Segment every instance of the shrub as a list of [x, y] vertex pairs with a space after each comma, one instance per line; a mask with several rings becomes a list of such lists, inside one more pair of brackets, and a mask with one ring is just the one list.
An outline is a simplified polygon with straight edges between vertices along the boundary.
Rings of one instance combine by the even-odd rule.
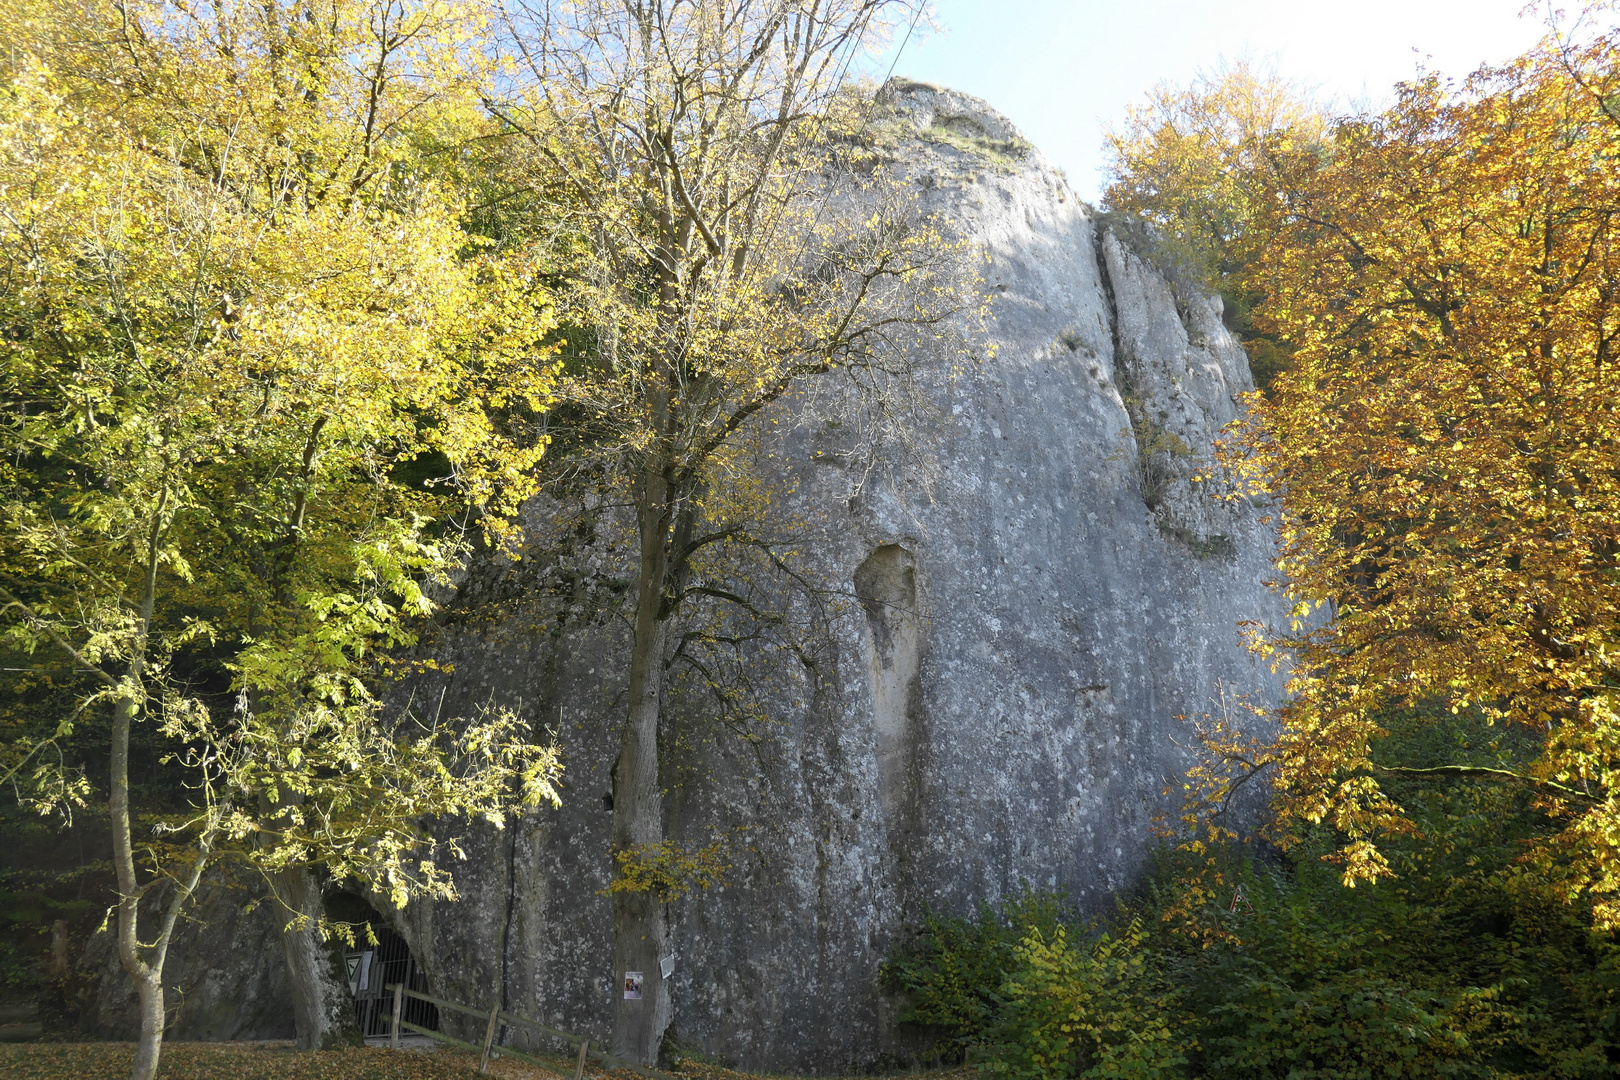
[[1025, 889], [998, 908], [982, 902], [973, 918], [958, 918], [931, 911], [924, 912], [920, 931], [885, 964], [881, 975], [886, 988], [906, 994], [906, 1005], [898, 1018], [903, 1022], [943, 1029], [947, 1034], [935, 1043], [934, 1055], [942, 1060], [960, 1062], [969, 1048], [982, 1043], [987, 1026], [995, 1020], [1001, 1006], [1001, 985], [1016, 965], [1015, 952], [1032, 933], [1048, 940], [1077, 916], [1058, 894]]
[[1014, 1080], [1055, 1080], [1068, 1077], [1149, 1080], [1185, 1075], [1184, 1035], [1174, 1025], [1177, 1011], [1151, 954], [1143, 948], [1145, 937], [1139, 922], [1132, 922], [1117, 938], [1105, 932], [1082, 947], [1071, 944], [1062, 925], [1049, 938], [1033, 927], [1012, 954], [1016, 965], [1000, 989], [1001, 1008], [986, 1031], [982, 1057], [990, 1073]]

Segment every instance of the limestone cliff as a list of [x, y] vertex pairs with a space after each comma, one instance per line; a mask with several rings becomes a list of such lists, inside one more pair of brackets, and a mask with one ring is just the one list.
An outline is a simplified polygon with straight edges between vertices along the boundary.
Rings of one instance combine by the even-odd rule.
[[[855, 1068], [906, 1049], [876, 978], [880, 961], [925, 905], [958, 909], [1033, 882], [1098, 906], [1139, 872], [1162, 791], [1185, 765], [1176, 717], [1210, 711], [1221, 684], [1274, 701], [1278, 679], [1241, 648], [1237, 622], [1271, 616], [1276, 602], [1265, 587], [1274, 540], [1250, 504], [1217, 501], [1193, 481], [1251, 383], [1243, 351], [1222, 324], [1219, 300], [1178, 287], [1106, 228], [1014, 128], [980, 101], [925, 85], [891, 82], [880, 94], [869, 152], [905, 174], [926, 204], [986, 251], [994, 319], [977, 364], [922, 372], [932, 407], [917, 421], [912, 452], [935, 470], [872, 469], [847, 429], [831, 423], [800, 428], [783, 442], [780, 517], [798, 531], [804, 573], [846, 597], [825, 607], [827, 648], [760, 676], [771, 722], [739, 732], [694, 698], [672, 698], [664, 737], [670, 835], [692, 846], [727, 837], [734, 863], [728, 884], [675, 901], [675, 1037], [725, 1061], [762, 1069]], [[609, 928], [606, 797], [623, 705], [625, 631], [611, 616], [628, 576], [611, 509], [537, 503], [530, 531], [554, 546], [469, 584], [434, 654], [455, 673], [414, 692], [461, 709], [488, 699], [520, 704], [558, 729], [568, 767], [565, 807], [484, 842], [457, 871], [466, 899], [405, 912], [406, 934], [445, 994], [481, 1002], [503, 992], [511, 1007], [575, 1030], [604, 1033], [616, 985]]]
[[[797, 650], [752, 644], [751, 700], [766, 705], [764, 718], [722, 714], [699, 687], [671, 694], [663, 740], [670, 836], [691, 847], [721, 839], [732, 865], [725, 884], [674, 901], [674, 1039], [744, 1067], [801, 1071], [859, 1068], [908, 1049], [877, 980], [878, 966], [925, 905], [960, 910], [1032, 882], [1100, 908], [1140, 872], [1163, 789], [1185, 768], [1177, 717], [1210, 711], [1222, 686], [1275, 701], [1280, 681], [1240, 646], [1238, 621], [1273, 618], [1278, 602], [1266, 588], [1274, 539], [1249, 503], [1214, 500], [1195, 479], [1250, 383], [1244, 352], [1222, 324], [1219, 301], [1177, 285], [1105, 227], [1003, 117], [965, 95], [896, 80], [880, 92], [868, 144], [848, 149], [903, 174], [927, 207], [984, 250], [994, 315], [974, 361], [951, 371], [924, 358], [910, 456], [927, 467], [899, 468], [834, 420], [761, 436], [761, 454], [774, 453], [780, 532], [792, 536], [807, 594], [782, 593], [776, 634], [799, 633]], [[457, 904], [417, 904], [396, 917], [437, 992], [466, 1002], [504, 1001], [509, 1009], [592, 1035], [606, 1035], [619, 976], [611, 968], [607, 797], [623, 707], [627, 557], [623, 518], [590, 494], [532, 505], [528, 558], [470, 574], [431, 649], [444, 672], [407, 690], [450, 716], [491, 700], [516, 706], [556, 730], [568, 763], [563, 809], [538, 811], [502, 834], [478, 833], [455, 872], [464, 898]]]

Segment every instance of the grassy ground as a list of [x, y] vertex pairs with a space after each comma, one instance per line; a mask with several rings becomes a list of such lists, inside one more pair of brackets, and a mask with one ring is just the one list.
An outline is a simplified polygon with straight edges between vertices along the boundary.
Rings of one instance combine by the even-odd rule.
[[[163, 1047], [159, 1080], [465, 1080], [476, 1075], [477, 1056], [454, 1049], [392, 1051], [381, 1048], [359, 1048], [300, 1054], [288, 1043], [168, 1043]], [[129, 1074], [135, 1050], [132, 1043], [28, 1043], [0, 1045], [0, 1076], [8, 1080], [121, 1080]], [[558, 1074], [516, 1061], [492, 1061], [489, 1075], [505, 1080], [557, 1080]], [[691, 1062], [676, 1070], [683, 1080], [765, 1080], [759, 1076]], [[643, 1080], [636, 1074], [625, 1071], [609, 1073], [587, 1069], [590, 1080]], [[971, 1080], [968, 1069], [927, 1073], [929, 1080]]]

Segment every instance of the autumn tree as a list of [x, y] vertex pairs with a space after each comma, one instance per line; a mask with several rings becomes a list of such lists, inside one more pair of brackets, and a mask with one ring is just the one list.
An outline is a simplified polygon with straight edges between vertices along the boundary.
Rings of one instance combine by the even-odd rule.
[[[806, 385], [834, 376], [859, 399], [878, 402], [906, 381], [913, 351], [930, 343], [965, 302], [956, 252], [882, 173], [863, 176], [840, 166], [836, 149], [870, 115], [871, 98], [844, 92], [846, 74], [895, 17], [916, 14], [903, 0], [589, 0], [567, 4], [539, 2], [512, 5], [504, 16], [511, 66], [489, 92], [490, 109], [523, 141], [528, 181], [570, 207], [557, 304], [575, 351], [558, 380], [550, 431], [577, 463], [607, 476], [634, 513], [637, 557], [627, 707], [614, 775], [612, 841], [621, 874], [613, 886], [615, 969], [656, 973], [669, 952], [665, 893], [640, 873], [667, 853], [658, 748], [673, 621], [697, 606], [739, 599], [701, 565], [718, 547], [755, 544], [758, 519], [745, 501], [750, 426], [793, 415], [791, 400]], [[654, 1061], [672, 1012], [668, 982], [652, 975], [641, 999], [617, 1001], [613, 1052], [632, 1061]]]
[[[117, 951], [139, 994], [141, 1031], [134, 1076], [156, 1075], [164, 1023], [163, 969], [177, 921], [209, 865], [231, 859], [259, 870], [280, 905], [300, 1043], [313, 1047], [340, 1035], [348, 1001], [320, 938], [318, 867], [336, 879], [356, 879], [402, 905], [415, 895], [455, 895], [424, 817], [504, 819], [516, 806], [554, 799], [558, 759], [510, 712], [463, 718], [386, 713], [378, 696], [381, 651], [408, 644], [472, 542], [471, 520], [497, 545], [543, 448], [522, 420], [546, 406], [548, 307], [523, 265], [486, 258], [462, 227], [463, 208], [417, 157], [478, 112], [440, 73], [466, 21], [452, 6], [297, 1], [285, 4], [94, 3], [0, 8], [8, 42], [0, 104], [0, 317], [4, 327], [0, 634], [42, 672], [77, 690], [74, 706], [38, 732], [7, 732], [5, 777], [44, 812], [87, 797], [89, 781], [51, 763], [89, 715], [110, 716], [108, 809], [113, 832]], [[130, 803], [130, 733], [141, 723], [165, 738], [179, 803], [138, 808]]]
[[1224, 297], [1228, 323], [1242, 335], [1258, 385], [1264, 388], [1287, 361], [1275, 340], [1256, 329], [1250, 316], [1264, 294], [1255, 272], [1283, 186], [1299, 181], [1301, 163], [1328, 152], [1328, 115], [1307, 88], [1243, 59], [1200, 75], [1184, 88], [1161, 84], [1150, 91], [1145, 103], [1129, 108], [1123, 125], [1106, 136], [1108, 185], [1103, 197], [1105, 207], [1151, 226], [1156, 257]]
[[[1611, 30], [1579, 44], [1553, 39], [1513, 65], [1480, 71], [1455, 88], [1435, 75], [1402, 85], [1387, 112], [1338, 124], [1331, 158], [1287, 163], [1289, 196], [1261, 262], [1262, 322], [1293, 349], [1293, 367], [1280, 376], [1241, 447], [1260, 481], [1281, 498], [1282, 566], [1301, 623], [1268, 647], [1289, 650], [1294, 668], [1280, 742], [1261, 759], [1274, 767], [1286, 835], [1317, 822], [1335, 830], [1347, 883], [1387, 873], [1378, 838], [1411, 830], [1411, 819], [1383, 787], [1392, 775], [1519, 785], [1534, 793], [1549, 830], [1535, 854], [1543, 881], [1566, 897], [1589, 896], [1600, 926], [1620, 924], [1620, 670], [1620, 422], [1616, 348], [1620, 346], [1620, 117], [1620, 36]], [[1464, 757], [1405, 760], [1390, 755], [1378, 717], [1390, 709], [1443, 710], [1482, 730], [1474, 745], [1500, 748]], [[1528, 733], [1535, 750], [1519, 757], [1491, 729]]]

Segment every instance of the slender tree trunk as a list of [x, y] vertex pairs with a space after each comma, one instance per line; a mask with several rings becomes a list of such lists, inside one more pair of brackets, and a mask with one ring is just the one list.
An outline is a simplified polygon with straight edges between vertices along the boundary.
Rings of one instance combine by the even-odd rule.
[[277, 890], [285, 921], [281, 935], [282, 950], [291, 981], [297, 1049], [316, 1050], [363, 1043], [344, 968], [342, 952], [334, 943], [323, 941], [317, 927], [324, 910], [320, 887], [314, 869], [300, 865], [286, 868], [277, 875]]
[[116, 918], [117, 948], [121, 964], [136, 986], [141, 1024], [131, 1080], [153, 1080], [157, 1074], [165, 1023], [165, 1008], [160, 966], [156, 971], [140, 957], [138, 933], [139, 900], [133, 851], [129, 797], [128, 759], [131, 728], [137, 707], [134, 697], [125, 694], [115, 703], [111, 738], [109, 807], [119, 899]]
[[[639, 587], [630, 668], [628, 713], [615, 774], [612, 840], [615, 851], [659, 843], [663, 838], [662, 795], [659, 784], [658, 733], [663, 685], [663, 654], [666, 624], [660, 616], [669, 557], [670, 501], [667, 480], [650, 466], [638, 486], [638, 524], [640, 539]], [[660, 960], [669, 953], [667, 915], [663, 899], [649, 892], [614, 892], [615, 973], [620, 982], [616, 998], [613, 1044], [616, 1056], [644, 1064], [655, 1064], [673, 1010], [667, 982], [660, 975]], [[625, 998], [624, 980], [629, 972], [642, 973], [641, 998]]]
[[[143, 944], [139, 937], [139, 912], [141, 893], [137, 885], [132, 839], [128, 775], [129, 733], [140, 704], [133, 696], [121, 696], [115, 705], [111, 747], [111, 776], [109, 806], [119, 900], [117, 911], [117, 948], [121, 964], [135, 983], [141, 1020], [138, 1047], [131, 1075], [133, 1080], [154, 1080], [158, 1069], [166, 1020], [163, 974], [178, 917], [193, 895], [211, 859], [220, 815], [229, 811], [228, 803], [209, 808], [208, 819], [199, 837], [194, 860], [186, 873], [170, 877], [170, 892], [162, 907], [155, 939]], [[140, 675], [139, 661], [130, 668], [134, 676]]]
[[157, 1074], [166, 1022], [166, 1009], [160, 972], [134, 976], [137, 992], [140, 1023], [136, 1056], [132, 1074], [133, 1080], [152, 1080]]
[[141, 1021], [138, 1045], [131, 1080], [156, 1080], [166, 1019], [163, 973], [178, 917], [190, 900], [211, 859], [221, 813], [229, 811], [229, 803], [208, 806], [192, 864], [183, 875], [169, 877], [170, 893], [161, 907], [158, 930], [153, 941], [142, 943], [139, 934], [139, 909], [143, 891], [138, 882], [134, 854], [129, 785], [129, 750], [132, 725], [144, 704], [145, 648], [156, 603], [157, 570], [169, 496], [167, 487], [161, 493], [149, 524], [144, 579], [128, 669], [123, 684], [91, 665], [105, 685], [119, 687], [114, 706], [110, 748], [109, 811], [118, 895], [116, 940], [119, 960], [136, 985]]

